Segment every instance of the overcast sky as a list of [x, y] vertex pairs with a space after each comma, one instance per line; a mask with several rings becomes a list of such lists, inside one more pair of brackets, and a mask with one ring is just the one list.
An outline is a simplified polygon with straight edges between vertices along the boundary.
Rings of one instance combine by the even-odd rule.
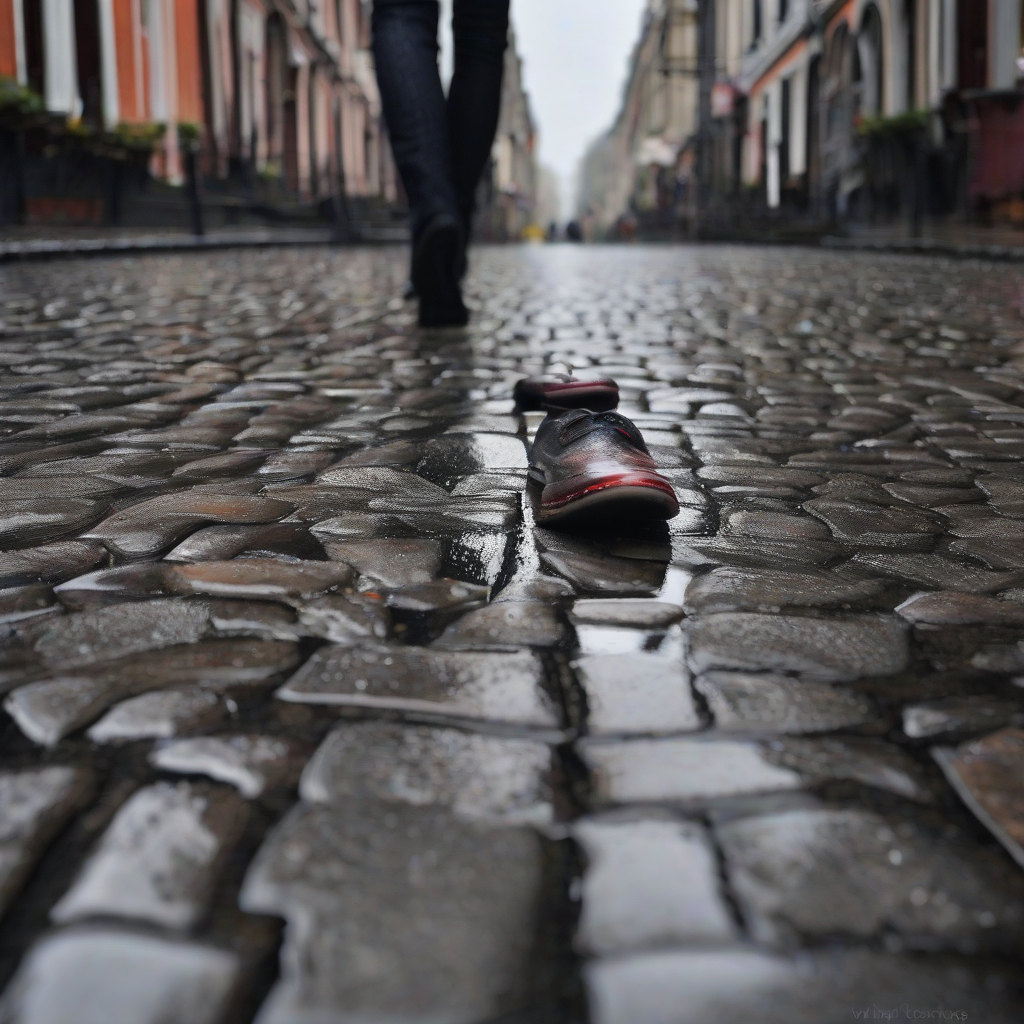
[[[563, 208], [568, 210], [577, 163], [588, 144], [610, 125], [618, 108], [630, 53], [637, 38], [646, 0], [512, 0], [512, 14], [532, 109], [540, 131], [540, 161], [554, 169], [561, 177]], [[451, 0], [441, 0], [450, 9]]]

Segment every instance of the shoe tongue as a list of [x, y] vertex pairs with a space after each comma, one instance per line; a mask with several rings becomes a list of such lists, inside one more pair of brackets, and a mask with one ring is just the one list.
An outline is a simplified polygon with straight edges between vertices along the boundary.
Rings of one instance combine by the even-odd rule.
[[587, 410], [573, 410], [560, 417], [561, 427], [559, 439], [563, 446], [567, 446], [581, 439], [604, 425], [611, 425], [633, 446], [648, 454], [648, 450], [642, 436], [633, 423], [616, 412], [593, 413]]
[[591, 412], [581, 409], [577, 409], [565, 413], [559, 417], [561, 428], [559, 435], [559, 440], [564, 447], [569, 445], [597, 429], [596, 417]]

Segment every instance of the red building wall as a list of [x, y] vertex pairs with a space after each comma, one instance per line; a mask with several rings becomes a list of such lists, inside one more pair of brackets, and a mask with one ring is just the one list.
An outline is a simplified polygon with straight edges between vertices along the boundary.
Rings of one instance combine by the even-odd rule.
[[204, 115], [202, 93], [202, 72], [200, 60], [198, 10], [197, 0], [176, 0], [175, 10], [178, 94], [178, 121], [200, 125], [204, 124]]
[[1024, 100], [1008, 96], [977, 99], [974, 103], [976, 118], [976, 157], [973, 177], [969, 187], [971, 197], [976, 200], [996, 201], [1021, 195], [1024, 191]]
[[5, 76], [13, 78], [17, 76], [17, 60], [15, 44], [14, 15], [13, 0], [0, 0], [0, 76]]
[[126, 122], [138, 122], [146, 120], [144, 98], [138, 95], [138, 83], [143, 80], [141, 69], [137, 67], [135, 38], [137, 29], [133, 23], [133, 0], [112, 0], [114, 24], [114, 39], [117, 58], [118, 78], [118, 96], [120, 119]]

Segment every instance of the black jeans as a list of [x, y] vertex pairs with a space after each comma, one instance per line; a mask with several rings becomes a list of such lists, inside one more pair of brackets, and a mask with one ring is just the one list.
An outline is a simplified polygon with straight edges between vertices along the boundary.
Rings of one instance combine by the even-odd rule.
[[475, 192], [488, 159], [498, 122], [509, 17], [509, 0], [454, 0], [454, 73], [447, 100], [443, 92], [438, 67], [439, 0], [375, 0], [372, 21], [374, 58], [383, 107], [393, 152], [411, 208], [414, 238], [431, 219], [440, 214], [459, 217], [468, 236], [473, 212]]

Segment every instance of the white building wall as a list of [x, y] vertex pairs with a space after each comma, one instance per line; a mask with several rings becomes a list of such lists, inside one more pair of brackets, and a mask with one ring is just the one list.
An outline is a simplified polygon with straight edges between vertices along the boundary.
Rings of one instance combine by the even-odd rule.
[[990, 83], [993, 89], [1013, 89], [1019, 73], [1016, 62], [1021, 54], [1021, 0], [991, 0], [990, 15]]
[[167, 123], [170, 117], [166, 71], [166, 57], [164, 39], [165, 34], [163, 4], [163, 0], [148, 0], [146, 10], [146, 24], [148, 39], [150, 81], [149, 85], [150, 105], [150, 117], [154, 122]]
[[13, 0], [13, 14], [15, 42], [16, 78], [20, 85], [27, 85], [27, 64], [25, 50], [23, 0]]
[[781, 95], [781, 79], [777, 79], [766, 89], [764, 97], [766, 118], [768, 123], [767, 132], [767, 143], [768, 149], [766, 162], [767, 178], [767, 201], [770, 208], [779, 207], [781, 200], [781, 187], [780, 146], [782, 138]]
[[120, 120], [117, 57], [115, 37], [113, 5], [112, 0], [97, 0], [98, 4], [101, 58], [101, 74], [103, 110], [102, 114], [105, 127], [112, 130]]
[[45, 59], [45, 100], [47, 110], [78, 117], [82, 110], [82, 102], [78, 94], [73, 0], [42, 0], [42, 13]]
[[207, 0], [206, 8], [207, 18], [207, 36], [210, 42], [209, 51], [210, 68], [211, 124], [218, 148], [218, 152], [223, 152], [227, 144], [226, 98], [224, 84], [222, 29], [225, 19], [225, 13], [222, 0]]
[[789, 163], [791, 175], [801, 175], [807, 171], [807, 66], [803, 63], [791, 76], [790, 95], [791, 104], [790, 121], [790, 144]]
[[176, 26], [174, 0], [149, 0], [146, 12], [147, 32], [149, 40], [151, 120], [167, 125], [162, 144], [165, 157], [167, 179], [174, 184], [180, 184], [183, 180], [177, 133], [178, 109], [177, 105], [178, 87], [177, 77]]
[[740, 36], [741, 40], [741, 50], [745, 52], [751, 45], [753, 41], [753, 24], [752, 5], [749, 1], [744, 3], [740, 0], [739, 5]]
[[942, 11], [942, 59], [942, 87], [944, 91], [955, 88], [957, 76], [957, 41], [956, 32], [957, 0], [940, 0]]
[[239, 38], [242, 66], [240, 70], [242, 151], [257, 160], [259, 154], [249, 152], [254, 133], [258, 137], [262, 119], [263, 76], [264, 20], [262, 12], [243, 2], [239, 8]]

